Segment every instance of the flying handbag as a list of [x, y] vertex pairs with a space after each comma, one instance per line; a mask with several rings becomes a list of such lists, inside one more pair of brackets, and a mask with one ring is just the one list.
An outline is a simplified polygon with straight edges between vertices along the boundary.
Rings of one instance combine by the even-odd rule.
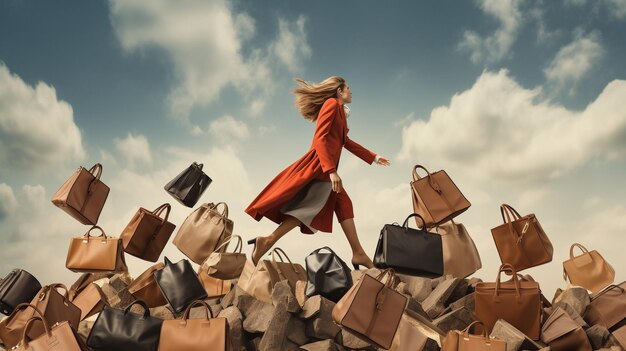
[[[125, 261], [121, 239], [107, 236], [101, 228], [97, 226], [93, 226], [84, 236], [71, 239], [66, 261], [66, 267], [74, 272], [120, 272], [128, 270]], [[98, 229], [102, 233], [98, 236], [91, 236], [92, 229]]]
[[96, 225], [101, 212], [109, 193], [109, 187], [103, 183], [100, 179], [102, 172], [102, 165], [98, 163], [88, 170], [81, 167], [61, 186], [53, 196], [51, 200], [53, 204], [69, 214], [81, 223], [87, 225]]
[[212, 179], [202, 171], [204, 165], [194, 162], [172, 180], [164, 186], [165, 190], [180, 203], [188, 207], [193, 207], [197, 202], [203, 193], [211, 183]]
[[543, 325], [541, 331], [541, 340], [550, 346], [551, 351], [593, 351], [586, 333], [561, 307], [556, 307], [552, 312]]
[[[208, 305], [203, 301], [198, 300], [189, 305], [181, 320], [165, 320], [161, 329], [159, 351], [177, 351], [181, 350], [190, 351], [204, 351], [208, 350], [215, 351], [230, 351], [232, 347], [230, 342], [228, 321], [224, 317], [214, 318]], [[189, 319], [190, 311], [192, 307], [197, 305], [203, 306], [206, 312], [206, 318], [198, 319]]]
[[[425, 223], [421, 215], [415, 213], [408, 216], [405, 220], [402, 226], [395, 224], [387, 224], [382, 228], [377, 245], [373, 262], [376, 268], [392, 268], [398, 272], [413, 275], [431, 277], [442, 276], [444, 268], [442, 241], [441, 235], [428, 232], [426, 229]], [[408, 228], [408, 220], [413, 217], [419, 218], [422, 222], [421, 229]]]
[[535, 215], [531, 214], [521, 217], [517, 211], [507, 204], [501, 204], [500, 209], [504, 224], [491, 229], [492, 235], [500, 257], [503, 264], [509, 264], [519, 271], [546, 263], [552, 261], [553, 253], [553, 246], [539, 223]]
[[[157, 351], [159, 344], [159, 337], [163, 321], [159, 318], [151, 317], [149, 309], [142, 300], [136, 300], [123, 311], [106, 306], [103, 311], [97, 318], [87, 339], [87, 345], [93, 349], [107, 351], [111, 350], [120, 351]], [[131, 307], [138, 304], [144, 308], [144, 313], [141, 315], [130, 312]]]
[[474, 273], [482, 267], [481, 259], [478, 251], [472, 239], [463, 224], [451, 220], [434, 228], [435, 232], [440, 235], [442, 240], [443, 260], [443, 275], [451, 275], [457, 278], [464, 278], [469, 276]]
[[[467, 210], [471, 205], [445, 171], [441, 170], [431, 174], [423, 165], [416, 165], [413, 169], [413, 180], [411, 183], [412, 196], [414, 212], [420, 214], [425, 221], [427, 228], [450, 220]], [[418, 167], [428, 174], [424, 177], [420, 177], [417, 172]], [[416, 219], [416, 224], [419, 225]]]
[[221, 297], [227, 294], [231, 291], [232, 287], [232, 280], [224, 280], [212, 277], [207, 274], [206, 271], [200, 268], [198, 271], [198, 277], [207, 294], [207, 298], [214, 298]]
[[165, 266], [162, 270], [158, 270], [154, 272], [155, 279], [163, 295], [175, 313], [177, 314], [183, 311], [193, 301], [206, 298], [207, 294], [188, 260], [184, 259], [174, 264], [165, 256]]
[[[595, 293], [614, 282], [615, 272], [612, 266], [604, 259], [600, 253], [595, 250], [589, 251], [581, 244], [575, 243], [570, 248], [570, 259], [563, 262], [564, 272], [564, 278], [567, 282], [568, 277], [572, 285], [580, 286], [594, 293]], [[574, 248], [577, 247], [583, 252], [578, 256], [574, 256]]]
[[86, 287], [76, 296], [71, 300], [74, 305], [78, 307], [81, 311], [81, 315], [80, 319], [83, 320], [102, 311], [105, 305], [108, 305], [108, 301], [105, 295], [97, 284], [91, 283]]
[[127, 289], [136, 299], [143, 300], [149, 308], [167, 305], [167, 301], [163, 295], [154, 277], [154, 272], [161, 270], [166, 266], [160, 262], [150, 267], [130, 283]]
[[600, 292], [591, 296], [591, 301], [584, 314], [584, 320], [590, 325], [600, 325], [605, 327], [610, 330], [616, 329], [626, 317], [626, 282], [623, 282], [618, 285], [611, 285], [607, 287]]
[[[223, 242], [231, 236], [234, 225], [232, 221], [228, 218], [228, 207], [226, 203], [221, 202], [216, 204], [204, 204], [189, 215], [179, 229], [173, 241], [174, 245], [192, 261], [198, 264], [202, 264], [217, 248]], [[221, 213], [217, 211], [218, 205], [223, 205], [223, 209]]]
[[[351, 272], [345, 262], [330, 248], [327, 246], [311, 252], [306, 258], [305, 261], [307, 276], [306, 296], [310, 297], [316, 295], [320, 295], [334, 302], [339, 301], [352, 286], [353, 282]], [[324, 250], [329, 252], [320, 252]]]
[[[167, 203], [156, 208], [153, 212], [141, 207], [136, 213], [123, 231], [121, 237], [125, 252], [142, 259], [153, 262], [158, 260], [176, 226], [168, 221], [168, 219], [171, 209], [171, 205]], [[165, 215], [161, 217], [164, 211]]]
[[12, 351], [90, 351], [72, 328], [67, 321], [61, 322], [48, 327], [49, 323], [43, 318], [37, 316], [28, 320], [24, 329], [27, 330], [35, 322], [40, 322], [44, 329], [44, 333], [36, 338], [32, 339], [27, 336], [24, 331], [21, 341], [17, 347], [12, 349]]
[[[541, 294], [538, 283], [533, 281], [520, 281], [513, 266], [506, 264], [500, 266], [497, 278], [495, 283], [487, 282], [481, 282], [476, 285], [474, 296], [475, 302], [475, 313], [477, 317], [484, 325], [488, 332], [490, 332], [498, 319], [502, 319], [509, 323], [533, 340], [538, 340], [540, 335], [541, 299]], [[500, 278], [502, 272], [512, 272], [513, 280], [501, 283]]]
[[[204, 262], [201, 267], [202, 270], [205, 270], [208, 275], [214, 278], [225, 280], [235, 279], [239, 277], [245, 265], [246, 259], [246, 255], [240, 251], [242, 251], [242, 241], [241, 237], [237, 235], [233, 235], [223, 242]], [[237, 239], [237, 243], [234, 252], [220, 252], [223, 250], [225, 251], [228, 245], [232, 239]]]
[[[449, 331], [443, 341], [441, 351], [481, 351], [485, 350], [494, 351], [506, 351], [507, 349], [505, 341], [500, 339], [492, 338], [488, 336], [482, 322], [478, 321], [474, 321], [462, 331], [454, 330]], [[470, 332], [471, 328], [477, 325], [482, 326], [483, 334], [471, 334]]]
[[30, 302], [36, 295], [41, 288], [41, 285], [35, 277], [26, 271], [21, 269], [13, 269], [0, 283], [0, 312], [6, 315], [10, 315], [18, 304]]
[[[393, 269], [386, 269], [375, 278], [363, 273], [359, 280], [334, 307], [332, 311], [332, 317], [335, 322], [360, 338], [374, 346], [386, 349], [390, 348], [408, 300], [407, 297], [393, 289], [392, 286], [395, 276]], [[388, 279], [383, 283], [384, 278]]]

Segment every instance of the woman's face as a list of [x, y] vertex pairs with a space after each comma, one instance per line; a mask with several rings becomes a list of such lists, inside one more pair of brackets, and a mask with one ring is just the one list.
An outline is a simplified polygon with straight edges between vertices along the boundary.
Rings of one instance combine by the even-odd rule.
[[343, 88], [344, 89], [338, 90], [338, 97], [344, 104], [351, 103], [352, 101], [352, 93], [348, 84], [346, 83]]

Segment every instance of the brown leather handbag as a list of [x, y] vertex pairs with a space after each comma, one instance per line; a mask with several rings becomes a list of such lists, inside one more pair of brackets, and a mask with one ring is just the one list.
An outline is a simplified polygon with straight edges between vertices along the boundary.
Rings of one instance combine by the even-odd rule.
[[549, 345], [551, 350], [556, 351], [593, 351], [586, 333], [561, 307], [556, 307], [552, 312], [548, 318], [544, 323], [541, 330], [541, 340], [545, 343]]
[[585, 312], [584, 319], [589, 325], [600, 325], [605, 327], [610, 330], [615, 329], [615, 327], [620, 325], [622, 321], [626, 319], [626, 282], [622, 282], [620, 285], [610, 285], [603, 290], [591, 296], [591, 301]]
[[[12, 349], [15, 351], [90, 351], [72, 328], [67, 321], [57, 323], [49, 327], [49, 323], [43, 318], [36, 316], [28, 320], [25, 326], [21, 341], [17, 347]], [[44, 333], [37, 337], [32, 339], [26, 334], [26, 330], [35, 322], [39, 322], [44, 328]]]
[[500, 211], [504, 224], [495, 227], [491, 230], [502, 264], [507, 263], [514, 267], [516, 271], [519, 271], [546, 263], [552, 261], [553, 253], [553, 246], [538, 221], [534, 214], [529, 214], [523, 217], [513, 208], [506, 204], [501, 204]]
[[[481, 282], [476, 285], [474, 297], [475, 299], [475, 312], [477, 317], [484, 325], [488, 332], [490, 332], [498, 319], [503, 319], [534, 340], [538, 340], [540, 336], [541, 294], [538, 283], [533, 281], [520, 281], [513, 266], [504, 263], [500, 268], [495, 283], [487, 282]], [[502, 272], [513, 272], [513, 280], [501, 283], [500, 278]]]
[[393, 269], [386, 269], [375, 278], [364, 273], [359, 280], [333, 308], [332, 315], [334, 321], [368, 343], [386, 349], [390, 348], [408, 300], [406, 296], [398, 292], [391, 287], [395, 277]]
[[128, 285], [128, 290], [136, 299], [144, 301], [148, 307], [152, 308], [166, 305], [167, 301], [163, 295], [154, 277], [154, 272], [161, 270], [165, 267], [164, 263], [160, 262], [150, 267], [135, 279]]
[[[233, 235], [223, 242], [204, 262], [201, 267], [202, 270], [205, 270], [208, 275], [215, 278], [226, 280], [238, 278], [241, 274], [246, 262], [246, 255], [240, 251], [242, 251], [242, 240], [240, 236], [236, 235]], [[225, 251], [229, 243], [232, 239], [237, 239], [237, 244], [233, 252], [220, 252], [223, 250]]]
[[103, 272], [101, 273], [85, 273], [81, 274], [79, 278], [70, 287], [68, 295], [70, 301], [73, 301], [80, 292], [81, 292], [92, 283], [100, 280], [112, 277], [115, 273], [107, 272]]
[[[462, 331], [452, 330], [448, 332], [442, 343], [442, 351], [481, 351], [485, 350], [494, 351], [507, 351], [506, 341], [495, 338], [492, 338], [488, 336], [482, 322], [478, 321], [474, 321]], [[477, 325], [482, 326], [483, 334], [471, 334], [470, 332], [471, 328]]]
[[452, 220], [436, 227], [434, 232], [440, 234], [442, 239], [443, 259], [444, 275], [451, 275], [458, 278], [464, 278], [469, 276], [474, 273], [482, 267], [481, 259], [477, 249], [472, 239], [463, 224], [457, 223]]
[[207, 274], [205, 269], [204, 271], [201, 266], [198, 272], [198, 277], [202, 285], [207, 293], [207, 297], [210, 298], [222, 297], [231, 291], [232, 285], [232, 280], [224, 280], [212, 277]]
[[[604, 259], [600, 253], [595, 250], [589, 251], [581, 244], [575, 243], [570, 248], [570, 259], [563, 262], [564, 274], [564, 278], [567, 282], [568, 277], [572, 285], [580, 286], [594, 293], [595, 293], [614, 282], [615, 272], [612, 266]], [[574, 256], [574, 248], [577, 247], [583, 252], [578, 256]]]
[[[412, 169], [413, 181], [411, 182], [412, 196], [414, 212], [420, 214], [424, 219], [428, 228], [450, 220], [467, 210], [471, 205], [445, 171], [441, 170], [431, 174], [423, 165], [417, 165]], [[418, 167], [427, 173], [426, 177], [420, 177], [417, 172]], [[416, 220], [416, 224], [420, 225]]]
[[401, 318], [398, 328], [391, 347], [388, 351], [424, 350], [423, 349], [428, 339], [428, 337], [424, 334], [415, 326], [410, 323], [407, 318]]
[[[220, 244], [231, 236], [235, 224], [228, 217], [228, 207], [226, 203], [221, 202], [216, 204], [204, 204], [189, 215], [179, 229], [173, 241], [174, 245], [192, 261], [198, 264], [202, 264], [205, 259], [212, 253], [213, 253]], [[218, 205], [223, 205], [223, 212], [218, 212]]]
[[71, 300], [73, 304], [77, 306], [81, 311], [81, 320], [83, 320], [102, 311], [105, 305], [108, 305], [108, 301], [105, 295], [97, 284], [91, 283], [86, 287], [76, 296]]
[[[135, 214], [131, 220], [122, 232], [121, 237], [125, 252], [142, 259], [153, 262], [158, 260], [176, 226], [168, 221], [171, 208], [170, 203], [166, 203], [151, 211], [141, 207]], [[161, 217], [164, 211], [165, 215]]]
[[[128, 270], [125, 261], [121, 239], [107, 236], [101, 228], [97, 226], [93, 226], [85, 235], [71, 239], [66, 261], [66, 267], [74, 272], [120, 272]], [[91, 236], [91, 231], [95, 229], [100, 230], [101, 234], [98, 236]]]
[[100, 179], [102, 172], [102, 165], [98, 163], [88, 170], [81, 167], [61, 186], [53, 196], [51, 200], [53, 204], [66, 212], [83, 224], [93, 225], [97, 224], [101, 212], [109, 193], [109, 187], [103, 183]]
[[[196, 300], [187, 308], [181, 320], [165, 320], [162, 325], [159, 343], [159, 351], [177, 351], [181, 350], [190, 351], [204, 351], [209, 350], [221, 351], [232, 350], [229, 334], [229, 326], [226, 318], [220, 317], [214, 318], [210, 308], [204, 301]], [[198, 305], [204, 307], [206, 312], [206, 318], [198, 319], [189, 319], [190, 312], [191, 308]]]

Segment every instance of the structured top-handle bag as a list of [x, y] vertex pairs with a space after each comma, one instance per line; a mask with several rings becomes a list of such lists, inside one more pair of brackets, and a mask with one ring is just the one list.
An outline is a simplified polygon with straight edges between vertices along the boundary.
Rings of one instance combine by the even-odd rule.
[[170, 203], [165, 203], [152, 211], [142, 208], [138, 210], [121, 234], [125, 252], [142, 259], [153, 262], [158, 260], [176, 226], [168, 221], [171, 209]]
[[478, 251], [471, 237], [463, 225], [452, 220], [436, 227], [435, 232], [441, 236], [443, 253], [443, 275], [451, 275], [458, 278], [464, 278], [469, 276], [474, 273], [482, 267], [481, 259]]
[[[232, 235], [227, 239], [206, 259], [202, 265], [202, 269], [206, 271], [209, 276], [224, 280], [234, 279], [239, 277], [245, 265], [246, 259], [246, 255], [240, 251], [242, 251], [242, 240], [240, 236], [236, 235]], [[235, 238], [237, 242], [234, 252], [225, 252], [228, 245]]]
[[97, 224], [101, 212], [109, 193], [109, 187], [103, 183], [100, 179], [102, 172], [102, 165], [98, 163], [88, 170], [81, 167], [59, 188], [52, 198], [52, 203], [66, 212], [83, 224], [93, 225]]
[[[442, 276], [444, 268], [442, 241], [441, 235], [431, 233], [426, 230], [425, 222], [421, 215], [415, 213], [408, 216], [405, 220], [402, 226], [395, 224], [388, 224], [383, 227], [380, 234], [375, 253], [373, 262], [376, 267], [381, 268], [392, 268], [398, 272], [421, 276], [431, 277]], [[421, 229], [413, 229], [408, 226], [408, 222], [411, 217], [415, 217], [421, 221]]]
[[108, 305], [108, 301], [100, 286], [95, 283], [91, 283], [86, 287], [77, 295], [71, 300], [81, 311], [81, 320], [83, 320], [102, 311], [105, 305]]
[[[19, 344], [22, 339], [25, 330], [26, 322], [34, 316], [43, 317], [42, 312], [35, 306], [27, 303], [23, 303], [18, 305], [8, 317], [0, 321], [0, 339], [5, 348], [11, 349], [12, 348]], [[33, 332], [32, 329], [28, 335], [32, 338], [42, 335], [40, 331]], [[38, 329], [43, 330], [43, 327]]]
[[[570, 258], [563, 262], [564, 272], [564, 279], [569, 279], [572, 284], [576, 286], [580, 286], [594, 293], [595, 293], [614, 282], [615, 272], [612, 266], [604, 259], [600, 253], [595, 250], [589, 251], [581, 244], [575, 243], [570, 248]], [[578, 256], [574, 256], [574, 248], [578, 247], [583, 253]]]
[[[25, 327], [20, 344], [11, 350], [18, 351], [90, 351], [72, 328], [67, 321], [60, 322], [48, 327], [49, 323], [44, 318], [36, 316], [28, 320]], [[36, 338], [32, 339], [27, 335], [26, 330], [35, 322], [39, 322], [43, 325], [44, 333]]]
[[[330, 300], [335, 302], [339, 301], [352, 286], [353, 282], [351, 272], [346, 263], [330, 248], [327, 246], [311, 252], [306, 258], [305, 262], [307, 274], [307, 279], [306, 296], [310, 297], [316, 295], [320, 295]], [[325, 250], [329, 252], [321, 252]]]
[[[481, 351], [485, 350], [494, 351], [506, 351], [506, 341], [489, 337], [482, 322], [478, 321], [474, 321], [462, 331], [454, 330], [449, 331], [443, 341], [441, 351]], [[470, 333], [471, 328], [478, 325], [482, 326], [483, 333], [477, 335]]]
[[[174, 245], [192, 261], [195, 263], [200, 264], [214, 252], [221, 243], [229, 238], [233, 232], [234, 224], [228, 217], [228, 207], [226, 203], [221, 202], [216, 204], [204, 204], [189, 215], [179, 229], [173, 241]], [[222, 205], [222, 211], [218, 212], [219, 205]], [[225, 251], [225, 246], [220, 249]]]
[[[100, 226], [94, 226], [84, 236], [72, 238], [69, 246], [66, 263], [66, 267], [74, 272], [122, 272], [128, 270], [125, 261], [121, 239], [107, 236]], [[100, 236], [91, 236], [91, 231], [97, 228], [100, 232]]]
[[179, 202], [185, 206], [189, 207], [193, 207], [207, 188], [212, 182], [211, 178], [203, 172], [203, 164], [199, 164], [194, 162], [164, 186], [164, 189]]
[[164, 296], [175, 313], [180, 313], [193, 301], [206, 298], [207, 294], [192, 266], [189, 261], [184, 259], [174, 264], [165, 256], [165, 267], [161, 270], [154, 272], [155, 279]]
[[21, 269], [13, 269], [0, 283], [0, 312], [6, 315], [10, 315], [18, 304], [30, 302], [41, 288], [41, 285], [35, 277], [26, 271]]
[[167, 305], [167, 301], [163, 295], [155, 279], [154, 273], [166, 267], [163, 262], [159, 262], [149, 268], [131, 282], [128, 286], [128, 290], [136, 299], [143, 300], [150, 308]]
[[[411, 182], [412, 196], [414, 212], [420, 214], [425, 221], [427, 228], [450, 220], [467, 210], [471, 205], [456, 185], [444, 170], [441, 170], [431, 174], [423, 165], [417, 165], [412, 169], [413, 181]], [[422, 178], [417, 172], [418, 168], [424, 170], [428, 175]]]
[[612, 331], [626, 318], [626, 282], [623, 282], [618, 285], [610, 285], [601, 291], [591, 296], [591, 301], [585, 312], [584, 319], [590, 325], [594, 325], [598, 324], [603, 326]]
[[502, 218], [504, 223], [496, 227], [491, 230], [502, 264], [506, 263], [511, 265], [518, 271], [543, 264], [552, 261], [553, 253], [553, 246], [544, 231], [539, 222], [534, 214], [529, 214], [523, 217], [513, 208], [505, 203], [500, 206]]

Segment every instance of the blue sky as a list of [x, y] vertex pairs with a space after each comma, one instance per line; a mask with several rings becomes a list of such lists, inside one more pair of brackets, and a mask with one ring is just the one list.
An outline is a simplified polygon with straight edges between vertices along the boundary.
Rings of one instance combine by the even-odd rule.
[[[626, 263], [619, 251], [626, 226], [624, 178], [626, 142], [626, 41], [626, 0], [568, 0], [550, 1], [506, 0], [397, 2], [384, 6], [380, 2], [208, 1], [5, 1], [0, 4], [0, 225], [2, 247], [13, 247], [0, 260], [0, 273], [19, 265], [40, 275], [43, 281], [72, 281], [75, 275], [63, 268], [68, 239], [87, 230], [50, 204], [49, 198], [78, 165], [105, 164], [103, 179], [113, 190], [101, 218], [106, 233], [117, 236], [139, 206], [155, 208], [169, 199], [161, 186], [193, 160], [203, 162], [214, 181], [202, 201], [227, 201], [236, 232], [246, 238], [265, 233], [274, 227], [269, 221], [254, 222], [242, 210], [272, 177], [309, 149], [313, 126], [299, 117], [293, 105], [293, 76], [316, 82], [330, 75], [343, 75], [355, 93], [349, 122], [351, 138], [392, 160], [391, 168], [368, 166], [345, 152], [339, 170], [355, 205], [357, 226], [367, 251], [372, 253], [382, 224], [403, 220], [411, 211], [409, 185], [412, 164], [423, 163], [432, 170], [447, 169], [474, 205], [458, 219], [468, 227], [482, 255], [484, 268], [477, 275], [492, 280], [499, 263], [489, 229], [500, 223], [498, 205], [506, 201], [523, 213], [535, 212], [555, 245], [554, 262], [529, 272], [539, 278], [549, 293], [560, 285], [560, 266], [574, 240], [601, 251], [616, 268]], [[294, 231], [280, 243], [297, 260], [328, 243], [349, 260], [348, 246], [337, 224], [333, 234], [304, 237]], [[190, 211], [175, 203], [172, 217], [178, 226]], [[129, 257], [132, 274], [139, 274], [147, 264]], [[184, 257], [171, 245], [165, 253], [175, 259]]]

